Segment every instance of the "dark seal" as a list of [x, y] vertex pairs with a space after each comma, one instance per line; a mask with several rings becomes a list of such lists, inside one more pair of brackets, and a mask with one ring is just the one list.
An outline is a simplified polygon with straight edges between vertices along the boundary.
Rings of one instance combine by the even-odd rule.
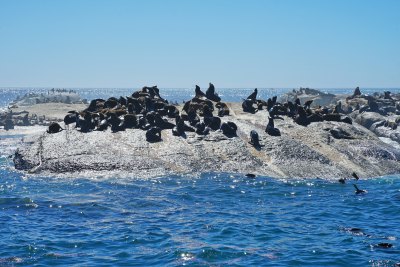
[[253, 129], [250, 133], [250, 145], [251, 143], [254, 147], [258, 148], [262, 146], [260, 144], [259, 141], [259, 137], [258, 133], [254, 130]]
[[56, 122], [54, 122], [50, 124], [48, 128], [47, 133], [52, 134], [57, 133], [63, 130], [65, 130]]
[[146, 131], [146, 140], [149, 142], [158, 142], [162, 140], [161, 137], [161, 129], [159, 127], [155, 126]]

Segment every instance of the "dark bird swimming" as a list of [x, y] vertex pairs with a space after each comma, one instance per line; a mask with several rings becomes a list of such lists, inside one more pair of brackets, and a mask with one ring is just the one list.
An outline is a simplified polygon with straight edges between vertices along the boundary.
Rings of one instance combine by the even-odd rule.
[[356, 194], [363, 194], [368, 192], [365, 190], [359, 189], [357, 185], [355, 184], [352, 185], [354, 186], [356, 190], [355, 191]]

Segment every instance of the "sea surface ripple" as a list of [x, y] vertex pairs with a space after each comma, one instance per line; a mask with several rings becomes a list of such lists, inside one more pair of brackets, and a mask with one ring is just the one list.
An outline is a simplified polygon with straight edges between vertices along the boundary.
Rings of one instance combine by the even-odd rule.
[[[369, 191], [364, 195], [355, 195], [353, 185], [321, 180], [278, 180], [266, 177], [246, 178], [239, 174], [215, 173], [205, 173], [198, 177], [162, 177], [155, 179], [137, 179], [130, 177], [123, 179], [98, 179], [26, 177], [22, 174], [9, 169], [7, 159], [3, 157], [0, 173], [0, 265], [39, 266], [59, 265], [80, 266], [128, 265], [133, 266], [178, 266], [183, 265], [214, 266], [393, 266], [400, 261], [400, 233], [398, 225], [400, 221], [400, 181], [396, 175], [357, 182], [360, 187]], [[376, 247], [380, 243], [391, 243], [391, 248]]]

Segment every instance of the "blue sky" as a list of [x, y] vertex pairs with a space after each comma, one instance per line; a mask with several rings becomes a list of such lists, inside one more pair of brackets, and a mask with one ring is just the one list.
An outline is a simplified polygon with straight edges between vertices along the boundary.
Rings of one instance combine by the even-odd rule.
[[344, 87], [400, 87], [400, 0], [292, 0], [244, 0], [176, 1], [154, 0], [138, 1], [108, 0], [67, 0], [63, 1], [43, 0], [0, 0], [0, 87], [135, 87], [157, 84], [161, 87], [192, 87], [196, 84], [206, 87], [211, 80], [218, 87], [314, 87], [321, 88]]

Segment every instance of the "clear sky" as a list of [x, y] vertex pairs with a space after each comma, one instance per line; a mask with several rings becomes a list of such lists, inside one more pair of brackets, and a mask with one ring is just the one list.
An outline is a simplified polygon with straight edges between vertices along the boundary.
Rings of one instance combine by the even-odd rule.
[[241, 0], [181, 0], [145, 0], [141, 1], [127, 0], [58, 0], [0, 0], [0, 87], [135, 87], [156, 84], [160, 87], [192, 87], [196, 84], [206, 87], [211, 80], [217, 87], [314, 87], [321, 88], [344, 87], [400, 87], [400, 0]]

